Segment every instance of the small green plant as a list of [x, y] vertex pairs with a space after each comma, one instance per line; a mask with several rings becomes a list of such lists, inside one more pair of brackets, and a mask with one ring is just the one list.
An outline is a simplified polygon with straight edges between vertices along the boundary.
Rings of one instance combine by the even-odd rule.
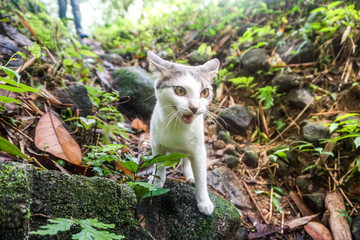
[[105, 240], [122, 239], [126, 238], [122, 235], [118, 235], [110, 232], [106, 230], [97, 230], [100, 229], [111, 229], [115, 227], [115, 224], [107, 224], [100, 222], [97, 218], [93, 219], [76, 219], [59, 218], [55, 219], [48, 219], [49, 224], [42, 226], [40, 230], [30, 232], [31, 235], [38, 235], [42, 236], [49, 235], [55, 235], [61, 231], [69, 231], [73, 225], [77, 225], [81, 227], [81, 231], [73, 236], [72, 234], [72, 239], [93, 240]]
[[344, 217], [346, 218], [348, 222], [350, 227], [352, 226], [353, 220], [349, 214], [348, 214], [346, 210], [338, 209], [337, 210], [340, 214], [336, 216], [339, 217]]
[[273, 153], [269, 155], [268, 154], [268, 158], [274, 162], [277, 162], [278, 158], [280, 158], [286, 161], [287, 163], [288, 161], [286, 153], [287, 152], [291, 149], [288, 147], [285, 148], [279, 149], [277, 150]]
[[[286, 196], [286, 194], [281, 188], [274, 186], [272, 186], [273, 190], [272, 199], [272, 205], [273, 209], [274, 207], [282, 214], [283, 212], [280, 201], [281, 201], [282, 196]], [[257, 194], [265, 194], [269, 196], [271, 196], [271, 193], [266, 191], [260, 190], [255, 190], [254, 192]]]
[[209, 57], [215, 55], [216, 53], [217, 52], [213, 52], [211, 46], [209, 46], [205, 43], [202, 43], [199, 47], [197, 51], [200, 55], [204, 55]]
[[[273, 35], [275, 32], [276, 31], [270, 27], [272, 26], [269, 25], [267, 25], [263, 27], [249, 27], [242, 36], [238, 38], [238, 41], [232, 46], [235, 50], [239, 48], [243, 43], [252, 43], [266, 35]], [[268, 42], [258, 42], [256, 46], [257, 48], [265, 45]]]
[[266, 87], [258, 88], [257, 91], [253, 96], [257, 96], [260, 101], [261, 102], [265, 104], [264, 108], [265, 110], [268, 109], [274, 105], [274, 95], [276, 95], [276, 92], [277, 86], [264, 86]]
[[330, 140], [335, 143], [341, 141], [339, 140], [350, 139], [348, 138], [354, 139], [353, 141], [357, 149], [360, 145], [360, 120], [358, 119], [359, 115], [354, 113], [355, 114], [347, 114], [338, 116], [331, 124], [328, 124], [329, 126], [330, 133], [336, 132], [340, 134], [340, 136], [333, 138], [335, 139]]
[[251, 76], [247, 77], [244, 76], [240, 77], [234, 78], [227, 80], [235, 84], [237, 89], [240, 88], [245, 88], [250, 91], [255, 87], [256, 87], [257, 83], [252, 83], [254, 79], [255, 78]]

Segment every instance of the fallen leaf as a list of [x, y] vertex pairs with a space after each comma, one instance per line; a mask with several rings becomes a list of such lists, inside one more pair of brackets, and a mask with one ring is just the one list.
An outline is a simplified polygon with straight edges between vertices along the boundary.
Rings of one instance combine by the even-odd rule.
[[52, 113], [48, 112], [41, 117], [36, 128], [35, 133], [35, 143], [36, 147], [43, 151], [49, 152], [55, 156], [79, 166], [81, 166], [82, 159], [82, 155], [80, 147], [77, 143], [71, 136], [62, 124], [60, 120]]
[[306, 224], [319, 215], [320, 214], [313, 214], [315, 215], [307, 216], [303, 217], [294, 219], [284, 223], [284, 226], [289, 229], [292, 230], [298, 227]]
[[148, 130], [148, 126], [142, 122], [139, 118], [135, 118], [131, 123], [131, 127], [137, 130], [140, 129], [144, 131], [145, 132], [149, 131]]
[[279, 232], [283, 229], [279, 227], [271, 224], [262, 224], [254, 217], [250, 215], [248, 215], [249, 220], [250, 220], [255, 227], [256, 228], [256, 232], [252, 232], [248, 234], [248, 238], [250, 239], [254, 239], [266, 236], [274, 233]]
[[331, 234], [329, 230], [322, 224], [318, 222], [308, 222], [304, 227], [304, 228], [309, 235], [315, 240], [331, 240], [333, 239]]

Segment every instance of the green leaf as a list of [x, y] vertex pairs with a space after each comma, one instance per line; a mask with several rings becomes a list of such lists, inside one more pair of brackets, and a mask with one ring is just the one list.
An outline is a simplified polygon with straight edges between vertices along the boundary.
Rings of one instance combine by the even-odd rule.
[[[5, 82], [11, 85], [15, 86], [20, 89], [24, 92], [28, 91], [35, 92], [39, 92], [38, 90], [21, 83], [15, 81], [7, 78], [0, 77], [0, 80]], [[4, 86], [6, 85], [1, 85]]]
[[97, 58], [98, 56], [98, 55], [89, 50], [83, 49], [78, 51], [80, 52], [80, 54], [85, 56]]
[[1, 137], [0, 138], [0, 150], [8, 153], [12, 155], [20, 157], [26, 159], [30, 158], [24, 154], [14, 145], [5, 139]]
[[73, 64], [73, 60], [68, 58], [63, 60], [63, 64], [66, 66], [71, 66]]
[[209, 28], [209, 32], [213, 37], [216, 33], [216, 30], [212, 28]]
[[327, 7], [327, 9], [330, 9], [335, 7], [343, 3], [341, 2], [343, 1], [337, 1], [330, 3]]
[[357, 149], [360, 145], [360, 137], [356, 137], [354, 141], [354, 143]]
[[199, 47], [197, 51], [200, 55], [201, 55], [205, 54], [207, 46], [207, 44], [206, 43], [202, 43]]
[[167, 191], [168, 193], [170, 189], [158, 188], [157, 189], [146, 194], [142, 197], [143, 199], [149, 197], [154, 196], [152, 197], [162, 195], [167, 193]]
[[122, 165], [128, 170], [133, 173], [136, 173], [138, 169], [138, 165], [135, 162], [131, 161], [127, 161], [125, 162], [121, 162]]
[[286, 194], [283, 189], [275, 186], [273, 188], [275, 192], [276, 192], [283, 196], [286, 196]]
[[335, 123], [332, 123], [329, 128], [330, 133], [334, 133], [332, 132], [335, 131], [338, 127], [339, 124]]
[[2, 96], [0, 96], [0, 102], [7, 103], [9, 103], [14, 102], [19, 104], [22, 103], [18, 100], [13, 98]]
[[177, 160], [179, 161], [182, 158], [189, 156], [190, 155], [179, 153], [170, 153], [172, 154], [157, 156], [150, 161], [150, 164], [158, 163], [168, 161], [166, 162], [171, 162]]
[[96, 120], [92, 118], [88, 118], [80, 117], [80, 120], [82, 124], [85, 128], [87, 130], [94, 124], [96, 123]]
[[68, 231], [74, 223], [75, 222], [71, 219], [62, 218], [58, 218], [56, 219], [49, 219], [48, 222], [51, 222], [47, 225], [43, 226], [42, 225], [40, 230], [30, 232], [30, 234], [35, 235], [55, 235], [60, 231]]

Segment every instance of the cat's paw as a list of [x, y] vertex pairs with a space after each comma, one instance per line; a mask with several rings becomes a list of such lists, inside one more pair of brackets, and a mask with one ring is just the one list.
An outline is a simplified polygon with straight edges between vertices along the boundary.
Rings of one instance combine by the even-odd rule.
[[200, 212], [206, 215], [211, 215], [214, 209], [214, 205], [211, 201], [210, 199], [203, 201], [198, 203], [197, 205]]

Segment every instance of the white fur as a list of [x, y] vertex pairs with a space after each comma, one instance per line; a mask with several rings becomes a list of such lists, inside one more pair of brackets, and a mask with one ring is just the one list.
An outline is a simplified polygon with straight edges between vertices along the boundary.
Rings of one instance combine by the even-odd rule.
[[[196, 192], [196, 197], [198, 209], [204, 214], [209, 215], [213, 212], [214, 206], [209, 197], [207, 188], [206, 167], [206, 152], [204, 142], [204, 120], [203, 113], [205, 112], [210, 101], [210, 98], [201, 98], [200, 93], [202, 89], [201, 83], [188, 75], [185, 75], [176, 81], [176, 86], [184, 87], [186, 91], [186, 96], [180, 96], [176, 95], [172, 87], [163, 88], [155, 91], [157, 102], [152, 116], [150, 129], [152, 150], [154, 155], [159, 154], [163, 155], [169, 153], [175, 152], [188, 154], [189, 158], [183, 159], [183, 171], [185, 178], [188, 182], [195, 182]], [[158, 166], [154, 172], [159, 178], [150, 178], [150, 181], [160, 188], [165, 184], [165, 168]], [[192, 113], [188, 106], [197, 106], [199, 109], [196, 113], [192, 122], [188, 124], [181, 121], [181, 113], [187, 115]]]

